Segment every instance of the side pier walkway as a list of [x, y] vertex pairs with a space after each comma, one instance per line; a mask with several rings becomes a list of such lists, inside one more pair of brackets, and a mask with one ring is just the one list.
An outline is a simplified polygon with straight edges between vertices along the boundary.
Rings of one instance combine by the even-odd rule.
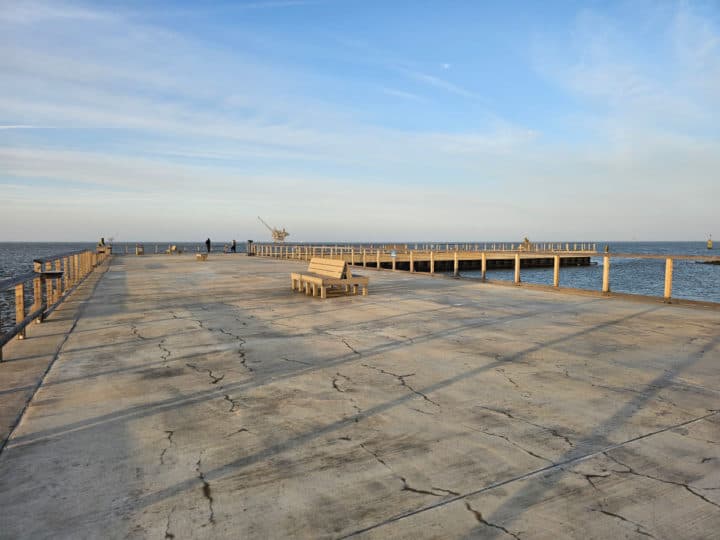
[[371, 280], [370, 295], [314, 299], [290, 291], [289, 273], [307, 264], [237, 255], [212, 257], [201, 263], [188, 256], [115, 257], [106, 272], [98, 272], [42, 325], [32, 325], [27, 340], [9, 345], [0, 368], [0, 416], [5, 430], [26, 394], [31, 395], [48, 365], [52, 364], [0, 456], [0, 538], [548, 538], [709, 538], [720, 529], [720, 311], [541, 291], [416, 274], [363, 271]]

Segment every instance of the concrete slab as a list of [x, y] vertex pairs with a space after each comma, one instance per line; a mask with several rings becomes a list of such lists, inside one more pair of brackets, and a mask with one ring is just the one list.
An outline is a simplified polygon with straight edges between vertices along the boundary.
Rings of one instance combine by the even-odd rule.
[[0, 536], [10, 538], [287, 538], [465, 538], [606, 538], [610, 537], [709, 538], [720, 528], [720, 373], [718, 365], [720, 311], [570, 295], [442, 278], [370, 270], [370, 296], [317, 299], [290, 292], [289, 273], [306, 265], [240, 256], [212, 257], [202, 264], [189, 257], [117, 257], [100, 281], [0, 458]]

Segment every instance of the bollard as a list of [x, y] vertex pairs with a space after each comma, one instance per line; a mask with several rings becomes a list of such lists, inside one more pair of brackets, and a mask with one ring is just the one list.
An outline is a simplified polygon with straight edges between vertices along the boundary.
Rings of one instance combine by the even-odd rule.
[[430, 274], [433, 275], [435, 271], [435, 264], [434, 257], [434, 253], [432, 250], [430, 253]]
[[554, 255], [554, 265], [553, 282], [553, 286], [557, 288], [559, 285], [560, 262], [560, 258], [559, 255]]
[[455, 251], [454, 256], [454, 275], [456, 278], [459, 274], [459, 264], [458, 255], [457, 251]]
[[610, 293], [609, 271], [610, 273], [610, 257], [606, 255], [603, 258], [603, 264], [602, 293]]
[[514, 284], [520, 284], [520, 254], [516, 252], [515, 257], [514, 279]]
[[381, 263], [380, 260], [380, 251], [378, 248], [376, 251], [376, 270], [379, 270], [380, 268]]
[[415, 272], [414, 265], [414, 252], [412, 251], [410, 251], [410, 255], [409, 270], [412, 274], [413, 273]]
[[665, 274], [664, 291], [664, 295], [665, 301], [669, 303], [671, 298], [672, 288], [673, 266], [673, 262], [672, 258], [667, 258], [666, 261]]
[[487, 256], [485, 252], [484, 251], [481, 255], [481, 279], [483, 282], [487, 280]]

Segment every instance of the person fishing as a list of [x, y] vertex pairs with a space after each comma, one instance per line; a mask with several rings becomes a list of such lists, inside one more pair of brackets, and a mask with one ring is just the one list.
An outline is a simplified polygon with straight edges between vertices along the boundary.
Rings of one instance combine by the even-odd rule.
[[230, 250], [232, 253], [236, 253], [237, 243], [236, 245], [236, 240], [233, 239], [231, 243]]
[[205, 242], [207, 252], [208, 254], [211, 250], [211, 242], [210, 238], [207, 238]]

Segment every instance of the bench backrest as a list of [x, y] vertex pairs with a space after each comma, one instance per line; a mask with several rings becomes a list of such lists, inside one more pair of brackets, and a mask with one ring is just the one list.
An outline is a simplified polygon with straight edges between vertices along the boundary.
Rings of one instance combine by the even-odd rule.
[[346, 274], [347, 270], [345, 261], [336, 259], [312, 258], [308, 268], [308, 272], [332, 278], [343, 278], [348, 277]]

